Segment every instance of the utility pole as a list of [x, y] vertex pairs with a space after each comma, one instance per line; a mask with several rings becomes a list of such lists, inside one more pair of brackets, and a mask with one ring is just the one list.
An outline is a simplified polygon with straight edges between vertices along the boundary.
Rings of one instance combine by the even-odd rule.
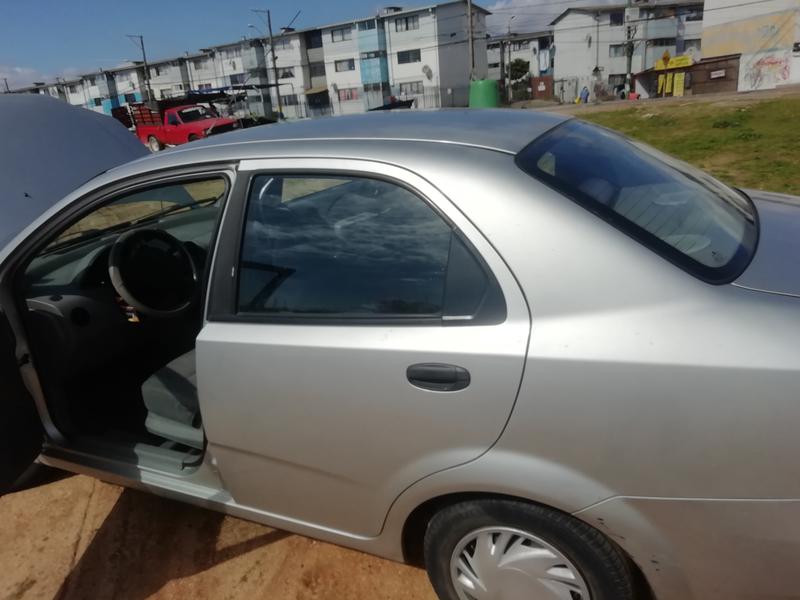
[[629, 15], [629, 11], [632, 6], [632, 0], [627, 0], [627, 7], [625, 10], [626, 32], [626, 42], [625, 46], [626, 56], [626, 84], [627, 93], [632, 92], [632, 61], [634, 49], [634, 44], [635, 28], [630, 24]]
[[254, 12], [263, 20], [261, 13], [266, 13], [267, 17], [266, 21], [269, 37], [270, 50], [272, 61], [272, 66], [279, 118], [282, 114], [282, 103], [280, 93], [280, 89], [278, 81], [278, 74], [276, 57], [273, 33], [271, 22], [271, 13], [269, 9], [250, 9]]
[[132, 40], [137, 39], [142, 54], [144, 69], [145, 84], [148, 97], [148, 102], [153, 102], [153, 95], [150, 83], [150, 79], [149, 68], [146, 57], [145, 47], [142, 35], [129, 35], [126, 36]]
[[[508, 103], [510, 104], [513, 100], [512, 87], [511, 65], [512, 61], [511, 21], [517, 16], [513, 15], [508, 19], [507, 30], [507, 37], [506, 44], [508, 52], [508, 59], [506, 67], [507, 68], [506, 93]], [[501, 46], [501, 53], [502, 51], [502, 44]]]
[[271, 14], [269, 9], [267, 12], [268, 29], [271, 51], [273, 70], [278, 108], [279, 119], [282, 115], [282, 104], [278, 79], [278, 74], [275, 47], [273, 37], [273, 32], [271, 22]]
[[6, 77], [3, 77], [3, 79], [5, 87], [5, 93], [10, 93], [10, 89], [8, 83], [8, 81]]
[[468, 43], [469, 65], [470, 80], [472, 80], [474, 76], [475, 61], [474, 56], [473, 31], [473, 23], [472, 0], [467, 0], [468, 22]]

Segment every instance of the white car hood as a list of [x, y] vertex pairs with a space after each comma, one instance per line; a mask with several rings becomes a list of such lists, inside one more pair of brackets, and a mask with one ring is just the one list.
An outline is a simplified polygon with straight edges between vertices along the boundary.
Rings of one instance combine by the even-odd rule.
[[0, 99], [0, 251], [15, 236], [50, 207], [82, 184], [104, 171], [148, 154], [147, 150], [139, 140], [115, 119], [92, 111], [71, 106], [64, 101], [37, 94], [1, 94]]

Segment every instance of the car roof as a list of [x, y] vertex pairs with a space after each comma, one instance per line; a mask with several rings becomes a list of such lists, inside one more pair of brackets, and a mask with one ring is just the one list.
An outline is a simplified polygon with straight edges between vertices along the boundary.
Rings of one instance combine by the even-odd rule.
[[282, 123], [246, 129], [218, 136], [214, 136], [173, 151], [187, 152], [219, 146], [281, 141], [360, 140], [391, 140], [451, 144], [482, 148], [515, 154], [540, 135], [568, 119], [564, 116], [545, 112], [507, 109], [444, 109], [440, 110], [401, 110], [377, 111], [353, 115], [329, 117]]

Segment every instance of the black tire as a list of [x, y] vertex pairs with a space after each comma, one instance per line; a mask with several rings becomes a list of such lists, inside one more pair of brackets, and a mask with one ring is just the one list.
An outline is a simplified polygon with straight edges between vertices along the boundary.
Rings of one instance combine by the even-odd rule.
[[424, 540], [424, 556], [426, 568], [434, 589], [442, 600], [459, 600], [450, 572], [451, 557], [460, 541], [471, 532], [487, 527], [506, 526], [529, 533], [546, 542], [559, 551], [573, 563], [588, 586], [592, 600], [633, 600], [635, 596], [630, 563], [620, 549], [596, 529], [569, 515], [546, 507], [505, 499], [489, 499], [459, 503], [443, 509], [432, 518], [428, 525]]
[[190, 134], [187, 139], [188, 142], [191, 142], [200, 139], [198, 135], [194, 134]]

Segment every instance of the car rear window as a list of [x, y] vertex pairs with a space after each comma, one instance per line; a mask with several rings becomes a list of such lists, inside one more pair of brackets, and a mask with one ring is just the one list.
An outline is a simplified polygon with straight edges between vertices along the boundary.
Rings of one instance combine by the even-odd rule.
[[703, 280], [713, 283], [727, 283], [739, 276], [751, 259], [757, 239], [756, 211], [747, 195], [723, 184], [704, 172], [641, 143], [633, 141], [606, 129], [576, 120], [570, 120], [537, 138], [517, 155], [516, 162], [523, 171], [560, 192], [671, 261]]

